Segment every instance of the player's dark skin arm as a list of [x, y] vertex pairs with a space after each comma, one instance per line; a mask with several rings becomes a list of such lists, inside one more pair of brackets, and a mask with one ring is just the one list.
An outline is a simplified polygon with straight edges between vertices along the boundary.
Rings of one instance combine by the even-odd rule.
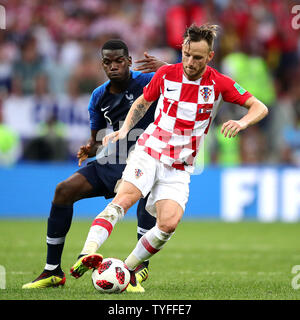
[[162, 66], [165, 65], [167, 65], [167, 63], [160, 60], [159, 60], [154, 56], [149, 55], [147, 51], [145, 51], [144, 54], [145, 58], [144, 59], [136, 60], [135, 63], [142, 64], [134, 68], [135, 71], [140, 71], [144, 73], [155, 72]]
[[97, 152], [97, 151], [102, 145], [102, 137], [99, 137], [99, 132], [102, 130], [91, 130], [91, 136], [86, 145], [80, 147], [79, 151], [77, 152], [78, 164], [80, 167], [82, 163], [82, 162], [89, 158], [96, 156]]

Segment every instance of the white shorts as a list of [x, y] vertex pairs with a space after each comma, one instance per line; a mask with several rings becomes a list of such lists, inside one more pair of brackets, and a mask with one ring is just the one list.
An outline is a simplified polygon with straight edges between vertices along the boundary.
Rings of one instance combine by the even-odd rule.
[[141, 192], [144, 198], [151, 192], [147, 201], [146, 209], [151, 215], [156, 216], [156, 208], [155, 204], [158, 200], [169, 199], [176, 201], [181, 206], [184, 212], [188, 199], [189, 193], [190, 174], [186, 171], [178, 170], [164, 164], [160, 161], [152, 157], [142, 150], [133, 150], [130, 154], [127, 160], [127, 164], [122, 176], [122, 180], [129, 182], [136, 186]]

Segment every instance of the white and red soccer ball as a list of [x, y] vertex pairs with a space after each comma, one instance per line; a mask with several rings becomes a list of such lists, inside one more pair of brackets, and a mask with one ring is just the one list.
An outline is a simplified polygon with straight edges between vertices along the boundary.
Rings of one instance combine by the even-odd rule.
[[107, 258], [102, 261], [101, 266], [93, 271], [92, 276], [92, 282], [96, 290], [102, 293], [120, 293], [124, 291], [127, 287], [130, 281], [130, 273], [124, 262], [118, 259], [114, 258]]

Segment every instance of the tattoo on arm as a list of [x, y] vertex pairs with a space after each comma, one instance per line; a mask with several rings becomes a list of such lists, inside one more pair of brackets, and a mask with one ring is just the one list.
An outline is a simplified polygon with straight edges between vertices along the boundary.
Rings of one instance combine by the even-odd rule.
[[141, 104], [138, 104], [136, 108], [133, 110], [133, 114], [131, 118], [130, 125], [130, 129], [131, 129], [137, 124], [140, 119], [142, 119], [146, 112], [148, 108], [144, 104], [140, 103]]

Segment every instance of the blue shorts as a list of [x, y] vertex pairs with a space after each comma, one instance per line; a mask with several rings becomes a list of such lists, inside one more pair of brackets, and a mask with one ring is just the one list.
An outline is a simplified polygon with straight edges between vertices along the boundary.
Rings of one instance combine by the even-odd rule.
[[[95, 196], [103, 196], [107, 199], [113, 198], [115, 195], [114, 189], [116, 184], [118, 180], [122, 178], [122, 174], [126, 166], [125, 164], [108, 164], [100, 165], [96, 160], [90, 162], [85, 166], [77, 171], [79, 173], [86, 177], [88, 181], [93, 187]], [[137, 210], [138, 226], [138, 239], [143, 235], [145, 231], [149, 230], [156, 224], [156, 219], [152, 216], [146, 211], [145, 207], [148, 197], [139, 199]]]
[[117, 182], [122, 177], [122, 173], [125, 168], [126, 164], [100, 164], [95, 160], [90, 162], [85, 166], [77, 171], [79, 173], [83, 175], [93, 187], [96, 195], [100, 196], [104, 196], [106, 199], [113, 198], [115, 195], [114, 189]]

